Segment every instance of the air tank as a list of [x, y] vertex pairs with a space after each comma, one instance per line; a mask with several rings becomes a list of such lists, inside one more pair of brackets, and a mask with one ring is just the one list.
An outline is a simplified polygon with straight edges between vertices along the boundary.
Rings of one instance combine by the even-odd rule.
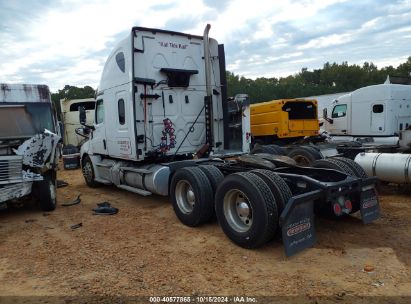
[[153, 165], [148, 165], [140, 166], [137, 168], [129, 168], [124, 170], [124, 174], [122, 179], [124, 184], [135, 188], [147, 190], [153, 193], [164, 196], [168, 196], [168, 184], [170, 172], [170, 168], [167, 166], [157, 165], [151, 164]]
[[391, 153], [359, 153], [355, 158], [355, 162], [359, 164], [366, 172], [370, 176], [376, 176], [380, 180], [389, 182], [402, 184], [407, 183], [411, 183], [411, 169], [410, 171], [411, 154]]

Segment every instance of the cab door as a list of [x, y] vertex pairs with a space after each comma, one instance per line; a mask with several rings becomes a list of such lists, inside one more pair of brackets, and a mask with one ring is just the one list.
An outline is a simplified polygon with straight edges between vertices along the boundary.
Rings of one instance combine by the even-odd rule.
[[374, 133], [383, 133], [385, 130], [385, 108], [384, 104], [374, 104], [372, 105], [371, 116], [371, 132]]
[[94, 154], [100, 154], [104, 155], [108, 154], [107, 149], [106, 137], [105, 130], [105, 113], [104, 100], [99, 98], [96, 102], [95, 118], [94, 129], [92, 133], [91, 145]]
[[124, 90], [120, 90], [114, 94], [111, 101], [112, 105], [110, 109], [110, 115], [107, 116], [107, 122], [110, 127], [106, 130], [108, 154], [113, 157], [125, 159], [129, 159], [132, 158], [132, 148], [130, 136], [131, 112], [132, 114], [130, 103], [128, 99], [128, 93]]
[[333, 121], [330, 125], [330, 134], [333, 135], [346, 135], [347, 133], [348, 125], [347, 108], [347, 104], [336, 104], [333, 108], [331, 116], [331, 118]]

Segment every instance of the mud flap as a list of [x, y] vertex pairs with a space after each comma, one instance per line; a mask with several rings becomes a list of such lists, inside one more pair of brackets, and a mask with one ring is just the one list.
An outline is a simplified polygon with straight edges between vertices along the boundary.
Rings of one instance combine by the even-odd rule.
[[363, 187], [361, 194], [360, 209], [362, 220], [363, 223], [366, 224], [370, 223], [380, 217], [380, 208], [377, 194], [375, 189], [373, 185]]
[[317, 190], [307, 193], [292, 197], [287, 204], [280, 217], [280, 224], [282, 231], [282, 237], [284, 246], [285, 254], [289, 256], [293, 255], [305, 249], [314, 245], [316, 241], [314, 222], [314, 211], [313, 209], [314, 201], [322, 196], [322, 190]]

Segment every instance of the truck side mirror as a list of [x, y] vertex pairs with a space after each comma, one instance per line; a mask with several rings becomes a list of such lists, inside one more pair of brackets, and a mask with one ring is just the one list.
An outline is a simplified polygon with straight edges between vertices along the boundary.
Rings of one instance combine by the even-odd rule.
[[58, 122], [58, 134], [61, 138], [60, 140], [63, 144], [65, 135], [64, 129], [64, 125], [63, 122], [59, 121]]
[[86, 123], [86, 111], [84, 106], [79, 106], [79, 121], [81, 125], [85, 125]]

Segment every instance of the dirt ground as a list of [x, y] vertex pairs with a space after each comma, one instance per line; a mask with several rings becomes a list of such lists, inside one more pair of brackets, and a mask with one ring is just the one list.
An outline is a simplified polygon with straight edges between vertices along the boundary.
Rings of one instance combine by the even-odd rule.
[[[68, 182], [70, 186], [58, 189], [58, 203], [68, 202], [81, 193], [81, 204], [68, 207], [58, 206], [54, 212], [42, 213], [34, 205], [0, 211], [0, 295], [147, 295], [168, 295], [172, 296], [193, 295], [245, 295], [256, 296], [273, 295], [314, 297], [319, 296], [331, 296], [338, 300], [351, 295], [362, 296], [411, 296], [411, 191], [399, 190], [395, 187], [384, 187], [380, 197], [382, 212], [381, 219], [365, 227], [358, 218], [352, 217], [339, 221], [317, 219], [317, 245], [290, 258], [285, 257], [282, 244], [277, 240], [258, 250], [245, 250], [230, 242], [215, 222], [199, 228], [190, 228], [183, 225], [177, 219], [167, 198], [156, 196], [144, 197], [113, 187], [88, 188], [85, 184], [80, 170], [60, 170], [58, 178]], [[91, 209], [104, 200], [121, 209], [117, 215], [107, 216], [93, 215]], [[374, 266], [372, 274], [363, 271], [364, 265]], [[72, 230], [69, 226], [82, 222], [82, 227]]]

